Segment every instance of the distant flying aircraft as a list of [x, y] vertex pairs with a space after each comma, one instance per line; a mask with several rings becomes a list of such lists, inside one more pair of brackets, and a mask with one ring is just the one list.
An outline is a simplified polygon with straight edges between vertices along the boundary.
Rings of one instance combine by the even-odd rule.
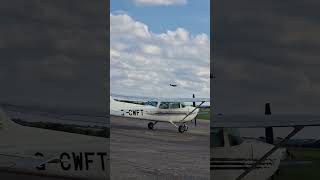
[[170, 84], [170, 86], [175, 87], [178, 85], [176, 84]]
[[[229, 115], [219, 114], [213, 117], [210, 125], [211, 127], [211, 157], [210, 162], [211, 176], [213, 179], [236, 180], [266, 180], [273, 176], [278, 169], [280, 162], [283, 157], [283, 150], [279, 148], [297, 133], [307, 126], [320, 126], [320, 115], [314, 115], [298, 114], [294, 115], [278, 114], [271, 115], [270, 104], [267, 103], [265, 109], [265, 115], [251, 115], [239, 114]], [[266, 142], [255, 140], [245, 140], [241, 138], [237, 128], [265, 128], [266, 136]], [[276, 145], [273, 144], [273, 127], [291, 127], [294, 129], [289, 134]]]
[[[159, 122], [166, 122], [170, 123], [177, 128], [180, 133], [182, 133], [188, 130], [187, 122], [194, 120], [196, 121], [196, 117], [199, 111], [199, 107], [204, 103], [210, 101], [210, 98], [163, 98], [141, 97], [128, 96], [120, 95], [116, 95], [114, 94], [110, 96], [110, 114], [114, 116], [119, 116], [149, 121], [148, 126], [149, 129], [154, 129], [154, 126]], [[185, 105], [184, 102], [194, 102], [194, 107]], [[201, 102], [197, 107], [195, 104], [195, 102]], [[144, 102], [143, 104], [135, 102]]]

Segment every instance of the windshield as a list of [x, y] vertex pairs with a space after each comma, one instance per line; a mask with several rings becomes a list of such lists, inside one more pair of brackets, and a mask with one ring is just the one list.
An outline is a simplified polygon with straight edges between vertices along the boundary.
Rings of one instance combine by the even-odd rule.
[[211, 134], [210, 140], [211, 138], [211, 144], [210, 142], [211, 147], [223, 147], [224, 145], [224, 139], [223, 132], [223, 128], [212, 128], [211, 131], [210, 135]]
[[159, 106], [160, 109], [176, 109], [180, 108], [180, 103], [178, 102], [161, 102]]
[[159, 106], [160, 109], [169, 109], [169, 102], [161, 102]]
[[175, 109], [180, 108], [180, 103], [178, 102], [172, 102], [171, 104], [170, 102], [169, 108], [171, 109]]
[[149, 105], [152, 106], [157, 107], [158, 103], [159, 102], [153, 101], [148, 101], [148, 103], [147, 101], [145, 105]]

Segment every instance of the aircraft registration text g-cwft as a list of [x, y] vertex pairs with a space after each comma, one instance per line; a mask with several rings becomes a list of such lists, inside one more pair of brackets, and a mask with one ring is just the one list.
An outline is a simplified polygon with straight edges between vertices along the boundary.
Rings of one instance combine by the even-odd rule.
[[143, 116], [143, 110], [142, 109], [132, 110], [125, 110], [121, 109], [122, 115], [123, 116], [127, 115], [132, 116], [139, 116], [139, 115]]
[[[36, 168], [41, 171], [46, 170], [46, 167], [47, 163], [55, 163], [59, 165], [57, 166], [60, 166], [62, 170], [67, 171], [73, 170], [76, 171], [90, 171], [91, 168], [93, 168], [92, 165], [93, 164], [99, 165], [94, 167], [95, 168], [99, 167], [100, 165], [100, 170], [104, 171], [106, 170], [106, 166], [105, 162], [107, 158], [107, 153], [105, 152], [62, 152], [56, 157], [58, 161], [48, 162], [37, 167]], [[36, 155], [34, 156], [41, 157], [45, 157], [44, 153], [40, 152], [38, 152], [34, 154]]]

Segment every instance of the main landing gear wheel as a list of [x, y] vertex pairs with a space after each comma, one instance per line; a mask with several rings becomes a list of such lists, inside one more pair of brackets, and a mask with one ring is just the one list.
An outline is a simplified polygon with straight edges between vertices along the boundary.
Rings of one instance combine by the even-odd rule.
[[179, 132], [182, 133], [183, 133], [188, 130], [188, 126], [184, 124], [182, 125], [180, 125], [178, 129]]
[[148, 124], [148, 128], [151, 130], [155, 129], [154, 128], [154, 123], [153, 122], [149, 122]]

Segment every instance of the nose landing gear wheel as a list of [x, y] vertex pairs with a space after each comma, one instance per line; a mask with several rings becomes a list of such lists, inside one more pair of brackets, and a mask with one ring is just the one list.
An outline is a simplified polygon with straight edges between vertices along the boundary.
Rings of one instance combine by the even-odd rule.
[[155, 129], [154, 128], [154, 123], [153, 122], [149, 122], [148, 124], [148, 128], [151, 130]]
[[188, 130], [188, 126], [184, 124], [182, 125], [180, 125], [178, 129], [179, 132], [182, 133], [183, 133]]

